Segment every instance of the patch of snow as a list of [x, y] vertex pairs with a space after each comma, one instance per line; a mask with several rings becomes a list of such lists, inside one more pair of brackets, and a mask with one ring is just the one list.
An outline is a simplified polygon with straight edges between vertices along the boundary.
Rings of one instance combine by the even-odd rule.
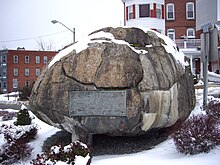
[[167, 52], [172, 54], [173, 56], [177, 61], [178, 62], [184, 66], [188, 66], [189, 65], [186, 61], [185, 63], [185, 56], [183, 52], [179, 50], [178, 49], [175, 43], [168, 37], [157, 32], [155, 32], [158, 36], [159, 37], [165, 41], [166, 45], [163, 45]]
[[86, 49], [88, 46], [88, 38], [85, 38], [80, 41], [62, 50], [57, 54], [54, 57], [50, 62], [48, 65], [49, 68], [55, 63], [61, 59], [63, 57], [64, 57], [70, 53], [75, 50], [77, 54], [78, 53], [81, 52], [81, 51]]
[[52, 146], [51, 149], [51, 153], [58, 154], [60, 153], [60, 147], [58, 146]]
[[149, 30], [150, 31], [156, 34], [159, 38], [163, 39], [166, 44], [167, 45], [163, 45], [165, 49], [167, 52], [172, 54], [173, 56], [177, 61], [178, 62], [184, 67], [184, 66], [188, 66], [190, 64], [187, 62], [185, 62], [185, 56], [183, 52], [179, 50], [178, 49], [175, 43], [167, 36], [157, 32], [157, 31], [152, 30], [148, 28], [138, 26], [132, 27], [134, 26], [127, 26], [123, 28], [137, 28], [142, 29], [146, 34]]
[[90, 159], [90, 155], [88, 153], [86, 157], [78, 156], [76, 156], [75, 161], [75, 165], [86, 165], [89, 159]]
[[220, 80], [220, 75], [213, 72], [208, 72], [208, 79], [209, 81], [218, 82], [219, 84]]
[[27, 110], [27, 108], [23, 103], [20, 109], [23, 110]]
[[201, 80], [199, 80], [197, 84], [193, 85], [195, 86], [199, 86], [204, 85], [204, 82]]

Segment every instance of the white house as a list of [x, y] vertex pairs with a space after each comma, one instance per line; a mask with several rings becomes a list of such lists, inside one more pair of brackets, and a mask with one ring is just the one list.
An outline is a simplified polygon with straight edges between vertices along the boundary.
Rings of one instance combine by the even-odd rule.
[[124, 4], [124, 25], [127, 26], [138, 26], [155, 30], [163, 34], [165, 34], [165, 23], [164, 0], [122, 0], [122, 1]]

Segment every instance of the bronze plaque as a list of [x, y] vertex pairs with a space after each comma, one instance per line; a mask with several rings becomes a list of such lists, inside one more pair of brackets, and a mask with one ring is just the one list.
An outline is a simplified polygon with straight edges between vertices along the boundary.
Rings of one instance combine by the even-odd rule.
[[127, 91], [124, 90], [120, 91], [70, 91], [69, 94], [69, 115], [72, 116], [122, 116], [126, 116], [126, 92]]

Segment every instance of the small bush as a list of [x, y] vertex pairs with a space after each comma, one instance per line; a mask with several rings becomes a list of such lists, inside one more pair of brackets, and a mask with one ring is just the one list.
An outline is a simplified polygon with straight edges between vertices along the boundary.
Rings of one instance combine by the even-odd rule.
[[3, 164], [8, 165], [6, 164], [11, 164], [18, 161], [19, 160], [21, 160], [31, 155], [32, 148], [27, 143], [29, 142], [36, 137], [37, 133], [37, 129], [35, 125], [25, 126], [9, 126], [5, 125], [1, 127], [1, 131], [4, 135], [4, 136], [6, 142], [2, 147], [0, 151], [0, 163]]
[[34, 139], [35, 139], [38, 130], [36, 125], [22, 126], [9, 126], [5, 125], [2, 132], [3, 132], [4, 136], [5, 139], [7, 143], [9, 143], [13, 141], [24, 141], [22, 142], [27, 143]]
[[220, 144], [220, 131], [217, 125], [217, 120], [214, 118], [209, 116], [203, 115], [196, 115], [198, 116], [193, 116], [186, 121], [180, 126], [178, 130], [175, 130], [172, 136], [176, 147], [179, 152], [186, 154], [190, 154], [192, 155], [204, 152], [206, 153], [208, 152], [215, 147], [215, 146]]
[[[35, 165], [48, 164], [56, 164], [56, 162], [60, 161], [64, 162], [68, 164], [74, 165], [76, 156], [81, 156], [85, 158], [90, 152], [90, 151], [87, 147], [87, 146], [80, 142], [74, 142], [64, 147], [60, 146], [53, 146], [49, 152], [46, 152], [40, 155], [38, 154], [36, 158], [37, 159], [32, 160], [31, 164]], [[90, 165], [91, 161], [91, 160], [90, 156], [85, 165]], [[49, 162], [51, 163], [48, 163]]]
[[33, 149], [34, 148], [31, 148], [29, 144], [25, 143], [22, 142], [22, 141], [16, 140], [18, 141], [14, 141], [10, 143], [5, 143], [7, 144], [3, 145], [3, 151], [4, 151], [2, 155], [0, 155], [1, 158], [0, 163], [7, 165], [10, 164], [17, 162], [18, 160], [22, 160], [27, 157], [30, 156]]
[[214, 117], [219, 120], [220, 118], [220, 102], [216, 101], [213, 101], [209, 102], [208, 106], [205, 108], [204, 109], [208, 115], [210, 115]]
[[28, 110], [24, 109], [22, 110], [20, 110], [17, 114], [17, 121], [13, 124], [18, 125], [30, 125], [31, 123], [31, 118], [28, 112]]
[[2, 115], [2, 120], [5, 121], [12, 120], [15, 116], [16, 118], [16, 112], [0, 111], [0, 118]]

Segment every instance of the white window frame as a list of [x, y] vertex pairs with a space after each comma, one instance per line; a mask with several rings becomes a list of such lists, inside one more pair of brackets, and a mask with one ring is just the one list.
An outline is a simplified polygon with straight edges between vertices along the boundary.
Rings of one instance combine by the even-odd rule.
[[16, 78], [18, 75], [18, 68], [14, 68], [13, 74]]
[[27, 54], [27, 56], [25, 56], [25, 64], [31, 63], [30, 62], [30, 58]]
[[[195, 18], [195, 14], [194, 13], [195, 13], [195, 7], [194, 7], [194, 3], [193, 2], [188, 2], [188, 3], [186, 3], [186, 19], [194, 19]], [[188, 11], [189, 12], [189, 6], [192, 5], [193, 8], [193, 11], [192, 11], [193, 12], [193, 16], [192, 17], [189, 17]], [[191, 12], [191, 11], [190, 12]]]
[[25, 76], [30, 76], [30, 69], [29, 68], [25, 68]]
[[44, 56], [44, 64], [47, 64], [48, 62], [48, 56]]
[[13, 57], [13, 63], [16, 64], [18, 63], [18, 57], [19, 56], [15, 55]]
[[[173, 29], [168, 29], [167, 32], [167, 36], [173, 40], [175, 43], [175, 30]], [[171, 34], [173, 37], [172, 39], [170, 36]]]
[[[173, 3], [170, 3], [166, 5], [166, 16], [167, 20], [175, 20], [175, 7]], [[169, 11], [169, 7], [173, 7], [172, 8], [173, 17], [171, 18], [169, 18], [169, 14], [168, 13], [172, 11]]]
[[133, 19], [134, 19], [133, 5], [129, 5], [131, 6], [128, 6], [128, 20]]
[[36, 64], [40, 64], [40, 56], [36, 56]]
[[161, 19], [162, 19], [162, 5], [160, 4], [156, 4], [156, 18]]
[[6, 78], [7, 72], [6, 68], [3, 68], [2, 70], [2, 74], [3, 78]]
[[39, 76], [40, 74], [40, 68], [36, 68], [36, 76]]
[[[188, 28], [187, 31], [187, 38], [192, 39], [196, 38], [195, 37], [195, 29], [193, 28]], [[192, 33], [192, 35], [189, 34]]]
[[13, 79], [13, 89], [17, 89], [18, 87], [18, 80], [17, 79]]

